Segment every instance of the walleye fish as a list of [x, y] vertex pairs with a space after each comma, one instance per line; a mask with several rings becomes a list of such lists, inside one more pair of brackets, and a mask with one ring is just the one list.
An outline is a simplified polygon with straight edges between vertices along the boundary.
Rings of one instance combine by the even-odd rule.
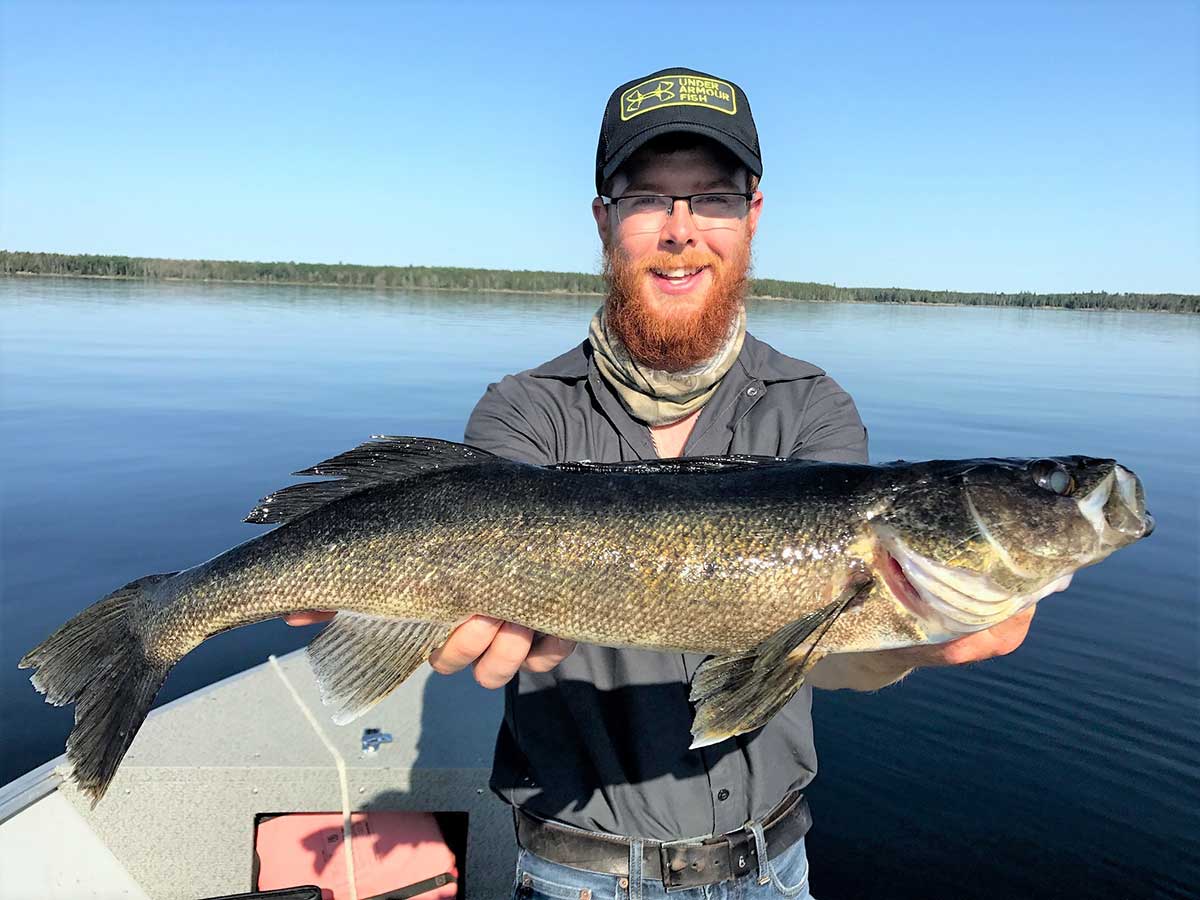
[[702, 457], [613, 464], [575, 462], [543, 467], [507, 461], [476, 448], [433, 439], [380, 436], [348, 452], [296, 474], [334, 479], [289, 486], [261, 500], [246, 521], [280, 526], [190, 569], [138, 578], [81, 612], [20, 661], [50, 704], [75, 703], [75, 727], [66, 743], [75, 781], [96, 802], [102, 797], [172, 665], [210, 635], [301, 609], [334, 609], [339, 614], [307, 647], [324, 698], [341, 724], [362, 714], [404, 681], [457, 624], [478, 612], [580, 642], [711, 654], [692, 680], [695, 747], [760, 728], [800, 687], [808, 670], [823, 656], [941, 642], [994, 625], [1061, 587], [1070, 574], [1151, 533], [1140, 480], [1113, 460], [1082, 457], [904, 462], [876, 466], [806, 462], [754, 456]]

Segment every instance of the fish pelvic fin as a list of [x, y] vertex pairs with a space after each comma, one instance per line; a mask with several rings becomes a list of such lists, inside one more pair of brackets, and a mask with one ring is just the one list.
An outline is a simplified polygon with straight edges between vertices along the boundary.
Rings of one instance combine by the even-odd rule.
[[306, 647], [324, 704], [335, 707], [333, 719], [339, 725], [346, 724], [368, 711], [408, 678], [449, 635], [452, 625], [444, 623], [402, 620], [343, 611]]
[[689, 699], [696, 705], [692, 728], [693, 741], [691, 749], [707, 746], [761, 727], [791, 699], [804, 682], [806, 673], [825, 655], [816, 647], [824, 634], [841, 613], [873, 583], [869, 575], [855, 573], [841, 594], [828, 605], [781, 628], [746, 654], [714, 657], [706, 661], [696, 670]]
[[243, 521], [256, 524], [271, 524], [287, 522], [326, 504], [371, 486], [403, 480], [425, 472], [487, 462], [495, 458], [491, 453], [464, 444], [431, 438], [376, 435], [370, 440], [351, 450], [293, 474], [299, 476], [327, 476], [336, 479], [288, 486], [263, 497]]
[[173, 663], [149, 659], [138, 625], [139, 609], [151, 600], [157, 586], [177, 573], [150, 575], [131, 582], [78, 614], [20, 660], [19, 668], [35, 668], [31, 683], [55, 706], [75, 703], [75, 725], [66, 743], [66, 752], [73, 769], [73, 780], [95, 807], [106, 791], [118, 767], [150, 709], [154, 699]]

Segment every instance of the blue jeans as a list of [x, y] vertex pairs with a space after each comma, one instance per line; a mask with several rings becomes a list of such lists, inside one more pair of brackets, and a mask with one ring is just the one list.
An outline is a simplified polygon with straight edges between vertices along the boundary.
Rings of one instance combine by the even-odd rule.
[[799, 839], [793, 846], [766, 863], [762, 870], [716, 884], [674, 892], [667, 894], [660, 880], [641, 880], [640, 891], [627, 878], [590, 872], [549, 861], [521, 849], [518, 859], [514, 895], [515, 900], [641, 900], [806, 900], [812, 900], [808, 887], [808, 863], [803, 839]]

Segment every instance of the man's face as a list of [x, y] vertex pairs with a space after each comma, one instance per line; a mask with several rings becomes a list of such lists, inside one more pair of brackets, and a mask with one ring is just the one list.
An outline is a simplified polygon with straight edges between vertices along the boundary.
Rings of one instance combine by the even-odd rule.
[[[609, 324], [636, 359], [654, 368], [677, 372], [710, 359], [720, 348], [742, 304], [750, 259], [750, 245], [761, 211], [762, 195], [756, 191], [746, 216], [719, 228], [699, 228], [685, 201], [678, 201], [660, 230], [644, 234], [619, 218], [614, 204], [606, 206], [597, 197], [592, 209], [605, 248], [605, 273], [611, 287], [607, 303]], [[638, 153], [615, 175], [610, 188], [614, 197], [638, 194], [690, 195], [705, 192], [746, 192], [748, 174], [720, 149], [702, 144], [668, 153]]]

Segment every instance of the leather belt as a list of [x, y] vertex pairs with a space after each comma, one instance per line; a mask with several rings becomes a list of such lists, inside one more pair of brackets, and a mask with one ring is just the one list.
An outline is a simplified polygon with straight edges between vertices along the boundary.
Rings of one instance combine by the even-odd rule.
[[[710, 837], [668, 842], [645, 840], [643, 844], [643, 879], [660, 880], [668, 891], [713, 884], [759, 870], [755, 839], [748, 829]], [[517, 839], [521, 847], [533, 854], [556, 863], [603, 874], [629, 876], [630, 838], [592, 832], [540, 819], [515, 807]], [[807, 802], [802, 793], [793, 792], [763, 819], [763, 828], [769, 859], [778, 856], [806, 834], [812, 824]]]

